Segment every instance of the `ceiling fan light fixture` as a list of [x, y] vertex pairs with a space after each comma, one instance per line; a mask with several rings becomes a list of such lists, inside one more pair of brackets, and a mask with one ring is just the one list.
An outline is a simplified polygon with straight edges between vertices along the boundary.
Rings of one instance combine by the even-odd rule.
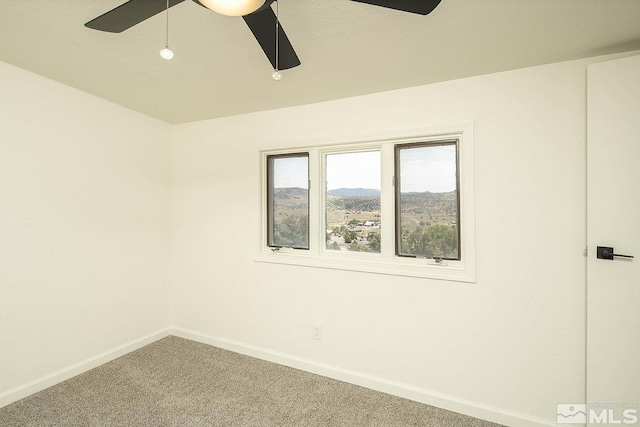
[[198, 0], [202, 5], [217, 13], [228, 16], [243, 16], [254, 12], [260, 8], [265, 2], [265, 0]]
[[160, 56], [167, 61], [173, 59], [174, 55], [174, 52], [167, 46], [160, 51]]

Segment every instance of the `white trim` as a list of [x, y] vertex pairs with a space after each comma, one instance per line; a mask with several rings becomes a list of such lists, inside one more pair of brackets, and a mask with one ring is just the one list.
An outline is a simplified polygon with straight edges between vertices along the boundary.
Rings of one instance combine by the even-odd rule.
[[0, 408], [92, 369], [168, 336], [172, 335], [301, 370], [422, 403], [493, 422], [511, 426], [556, 426], [555, 422], [504, 409], [406, 384], [342, 368], [236, 341], [209, 336], [198, 332], [182, 328], [174, 327], [163, 329], [82, 361], [0, 394]]
[[555, 422], [457, 397], [402, 383], [393, 381], [359, 372], [338, 367], [235, 341], [206, 335], [195, 331], [174, 327], [171, 331], [172, 335], [279, 364], [389, 394], [470, 416], [509, 426], [557, 426]]
[[170, 335], [170, 329], [166, 328], [147, 335], [69, 366], [56, 371], [0, 394], [0, 408], [57, 384], [104, 364]]
[[[346, 137], [338, 139], [312, 140], [284, 149], [260, 151], [260, 233], [258, 254], [254, 261], [262, 262], [354, 271], [474, 283], [476, 282], [475, 230], [475, 187], [473, 122], [423, 129], [406, 130], [375, 135]], [[444, 139], [458, 139], [460, 201], [461, 261], [448, 261], [442, 264], [437, 264], [431, 260], [395, 256], [393, 221], [395, 214], [393, 207], [394, 197], [392, 185], [394, 145], [407, 143], [437, 141]], [[382, 250], [380, 254], [327, 251], [323, 246], [325, 229], [324, 222], [324, 184], [316, 181], [323, 179], [324, 156], [329, 153], [367, 151], [380, 150], [382, 174], [381, 201], [381, 218], [386, 225], [382, 227]], [[311, 185], [309, 189], [309, 250], [285, 248], [273, 251], [268, 247], [266, 239], [267, 215], [267, 191], [265, 183], [267, 156], [307, 151], [309, 155], [309, 174]], [[305, 145], [313, 140], [314, 146]]]
[[280, 249], [277, 253], [266, 252], [257, 257], [254, 261], [269, 263], [283, 264], [330, 269], [365, 272], [379, 274], [436, 279], [460, 282], [475, 282], [475, 276], [472, 276], [462, 268], [455, 269], [448, 265], [441, 266], [429, 260], [419, 260], [409, 259], [405, 260], [399, 257], [393, 262], [386, 262], [382, 260], [379, 254], [355, 253], [343, 257], [326, 255], [321, 258], [310, 254], [304, 254], [297, 250]]

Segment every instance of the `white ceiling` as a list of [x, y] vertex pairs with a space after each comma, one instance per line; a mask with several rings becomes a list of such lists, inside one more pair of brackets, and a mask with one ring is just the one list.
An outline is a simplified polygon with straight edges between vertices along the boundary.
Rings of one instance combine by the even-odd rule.
[[317, 102], [560, 61], [640, 49], [640, 0], [445, 0], [428, 16], [415, 15], [345, 0], [280, 0], [280, 20], [302, 63], [299, 67], [284, 71], [282, 81], [272, 81], [270, 64], [242, 19], [217, 15], [188, 0], [170, 10], [170, 46], [177, 56], [170, 62], [162, 60], [158, 53], [165, 45], [165, 15], [160, 14], [120, 34], [106, 33], [85, 28], [84, 23], [124, 2], [120, 0], [0, 0], [0, 60], [26, 69], [170, 123], [179, 123]]

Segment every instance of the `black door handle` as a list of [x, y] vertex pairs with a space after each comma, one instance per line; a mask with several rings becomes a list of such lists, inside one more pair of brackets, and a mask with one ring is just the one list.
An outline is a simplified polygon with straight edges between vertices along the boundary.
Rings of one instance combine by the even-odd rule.
[[600, 259], [613, 260], [615, 256], [616, 257], [620, 257], [632, 259], [635, 257], [630, 255], [615, 254], [614, 252], [614, 248], [612, 247], [606, 247], [598, 246], [597, 249], [597, 258]]

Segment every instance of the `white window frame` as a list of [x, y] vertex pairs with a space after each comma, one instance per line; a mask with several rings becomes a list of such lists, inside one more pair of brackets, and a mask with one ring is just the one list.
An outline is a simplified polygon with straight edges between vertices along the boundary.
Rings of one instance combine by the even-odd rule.
[[[309, 141], [304, 141], [302, 145], [289, 146], [285, 149], [260, 151], [261, 216], [261, 228], [260, 249], [255, 261], [332, 269], [475, 283], [476, 279], [474, 157], [473, 123], [395, 132], [370, 136]], [[446, 140], [458, 140], [458, 153], [460, 212], [460, 260], [445, 260], [439, 263], [435, 260], [397, 256], [395, 252], [395, 216], [394, 165], [395, 145]], [[326, 188], [325, 169], [326, 155], [331, 154], [368, 151], [381, 150], [381, 253], [374, 253], [327, 250], [325, 243], [326, 209], [325, 200]], [[267, 203], [266, 176], [267, 156], [308, 151], [310, 184], [309, 193], [309, 249], [272, 248], [267, 245]]]

